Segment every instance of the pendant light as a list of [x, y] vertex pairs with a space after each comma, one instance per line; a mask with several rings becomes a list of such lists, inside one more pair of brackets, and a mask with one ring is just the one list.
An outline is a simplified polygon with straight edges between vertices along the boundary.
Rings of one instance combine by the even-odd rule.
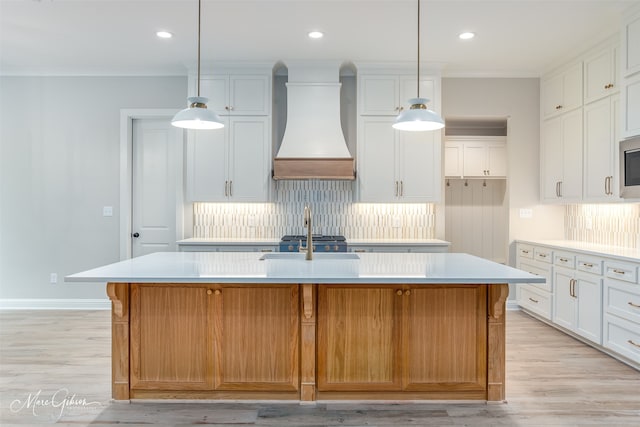
[[441, 129], [445, 125], [443, 119], [435, 112], [428, 109], [426, 105], [430, 99], [420, 97], [420, 0], [418, 0], [417, 39], [417, 97], [409, 100], [410, 108], [401, 112], [397, 117], [392, 127], [399, 130], [406, 131], [425, 131]]
[[205, 129], [219, 129], [224, 127], [224, 124], [215, 112], [207, 109], [208, 98], [200, 96], [200, 50], [201, 28], [201, 0], [198, 0], [198, 43], [197, 48], [198, 52], [197, 61], [197, 96], [193, 97], [188, 97], [189, 107], [178, 112], [172, 119], [171, 124], [175, 127], [200, 130]]

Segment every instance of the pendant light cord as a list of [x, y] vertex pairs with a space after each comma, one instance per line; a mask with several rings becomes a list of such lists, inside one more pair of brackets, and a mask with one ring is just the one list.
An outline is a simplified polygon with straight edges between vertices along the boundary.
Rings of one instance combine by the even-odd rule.
[[201, 62], [200, 53], [201, 47], [200, 49], [201, 29], [201, 0], [198, 0], [198, 30], [197, 53], [197, 96], [200, 97], [200, 60]]
[[417, 19], [417, 97], [420, 98], [420, 0], [418, 0]]

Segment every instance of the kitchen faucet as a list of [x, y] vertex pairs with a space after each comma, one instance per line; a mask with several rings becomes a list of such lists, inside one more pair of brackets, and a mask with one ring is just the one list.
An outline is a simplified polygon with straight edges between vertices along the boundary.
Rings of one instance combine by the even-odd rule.
[[307, 236], [306, 247], [302, 247], [302, 242], [300, 242], [299, 247], [299, 251], [306, 252], [305, 260], [309, 261], [313, 259], [313, 252], [312, 229], [312, 218], [311, 209], [308, 204], [305, 204], [304, 209], [304, 225], [307, 229]]

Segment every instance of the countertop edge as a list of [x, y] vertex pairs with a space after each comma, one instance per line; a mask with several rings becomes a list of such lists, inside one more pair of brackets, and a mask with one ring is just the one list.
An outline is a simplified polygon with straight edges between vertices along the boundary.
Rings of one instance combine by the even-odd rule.
[[563, 250], [578, 252], [590, 255], [617, 259], [622, 261], [626, 261], [640, 263], [640, 250], [631, 248], [610, 246], [578, 241], [552, 240], [540, 240], [516, 239], [515, 242], [533, 245], [542, 246]]

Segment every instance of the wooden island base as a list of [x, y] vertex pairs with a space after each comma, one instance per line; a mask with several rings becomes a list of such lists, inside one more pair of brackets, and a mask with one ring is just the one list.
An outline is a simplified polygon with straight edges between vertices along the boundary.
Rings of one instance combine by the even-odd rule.
[[112, 397], [117, 400], [142, 399], [228, 399], [295, 400], [303, 401], [353, 399], [407, 400], [505, 400], [505, 303], [508, 293], [507, 284], [432, 284], [424, 285], [370, 284], [227, 284], [107, 283], [107, 293], [112, 302]]

